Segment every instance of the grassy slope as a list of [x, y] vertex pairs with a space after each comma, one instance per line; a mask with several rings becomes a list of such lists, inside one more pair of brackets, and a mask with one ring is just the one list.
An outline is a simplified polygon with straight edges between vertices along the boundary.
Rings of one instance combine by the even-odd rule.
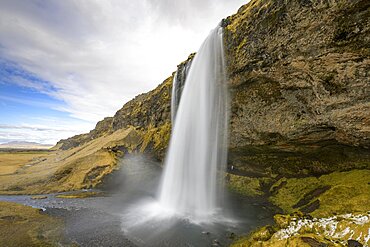
[[119, 130], [111, 134], [104, 135], [85, 144], [68, 150], [53, 152], [46, 156], [36, 162], [30, 163], [26, 167], [25, 163], [29, 162], [28, 159], [18, 159], [21, 157], [16, 154], [7, 154], [9, 164], [18, 164], [11, 168], [7, 167], [7, 170], [12, 170], [12, 173], [2, 174], [0, 182], [0, 194], [34, 194], [73, 190], [92, 187], [101, 182], [104, 175], [113, 171], [116, 165], [116, 152], [112, 152], [112, 147], [121, 146], [128, 151], [133, 150], [141, 141], [141, 137], [137, 131], [133, 128]]

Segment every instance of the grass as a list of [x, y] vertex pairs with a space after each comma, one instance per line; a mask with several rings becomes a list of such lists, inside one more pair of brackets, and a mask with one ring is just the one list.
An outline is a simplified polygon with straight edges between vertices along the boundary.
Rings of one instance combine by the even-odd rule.
[[13, 174], [19, 169], [26, 165], [26, 164], [36, 162], [41, 159], [47, 155], [47, 152], [34, 152], [30, 151], [20, 152], [6, 151], [8, 152], [0, 152], [0, 176], [3, 175], [8, 175]]
[[60, 220], [41, 213], [39, 209], [8, 202], [0, 202], [0, 245], [3, 246], [32, 247], [41, 246], [41, 247], [58, 246], [58, 244], [61, 240], [61, 230], [64, 223]]

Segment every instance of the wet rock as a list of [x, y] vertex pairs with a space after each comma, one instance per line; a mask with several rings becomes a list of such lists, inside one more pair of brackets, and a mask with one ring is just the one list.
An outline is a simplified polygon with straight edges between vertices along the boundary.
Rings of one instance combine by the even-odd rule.
[[228, 237], [230, 239], [235, 239], [236, 238], [236, 234], [232, 232], [231, 232]]
[[304, 213], [311, 213], [320, 207], [320, 201], [318, 200], [316, 200], [311, 203], [301, 208], [300, 211]]
[[216, 239], [214, 241], [213, 239], [212, 246], [220, 246], [220, 242]]
[[363, 247], [363, 245], [357, 241], [352, 239], [351, 239], [347, 241], [348, 247]]
[[309, 237], [301, 237], [301, 240], [309, 245], [309, 246], [314, 247], [327, 247], [328, 245], [324, 243], [322, 243], [313, 238]]

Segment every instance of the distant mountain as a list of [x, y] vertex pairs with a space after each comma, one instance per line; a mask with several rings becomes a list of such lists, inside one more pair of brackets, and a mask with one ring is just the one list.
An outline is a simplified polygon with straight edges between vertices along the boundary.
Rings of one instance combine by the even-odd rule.
[[12, 141], [6, 143], [0, 144], [0, 149], [10, 149], [8, 148], [15, 149], [48, 149], [52, 147], [54, 145], [50, 144], [41, 144], [36, 142], [18, 141]]

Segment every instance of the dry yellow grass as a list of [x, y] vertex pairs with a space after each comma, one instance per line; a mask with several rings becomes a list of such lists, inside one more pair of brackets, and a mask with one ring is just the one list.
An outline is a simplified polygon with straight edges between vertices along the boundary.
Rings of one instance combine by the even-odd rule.
[[35, 162], [30, 162], [26, 158], [22, 159], [16, 155], [11, 158], [12, 154], [8, 154], [8, 159], [13, 161], [14, 166], [7, 167], [7, 172], [4, 167], [3, 175], [0, 175], [0, 194], [34, 194], [78, 190], [93, 187], [102, 181], [104, 176], [112, 172], [116, 166], [116, 154], [110, 151], [114, 147], [119, 146], [128, 151], [134, 150], [142, 141], [141, 134], [132, 127], [125, 129], [121, 129], [111, 134], [107, 134], [82, 145], [68, 150], [51, 152]]
[[47, 154], [46, 152], [0, 152], [0, 176], [2, 175], [6, 175], [13, 174], [20, 168], [21, 168], [29, 163], [34, 163], [42, 160]]

